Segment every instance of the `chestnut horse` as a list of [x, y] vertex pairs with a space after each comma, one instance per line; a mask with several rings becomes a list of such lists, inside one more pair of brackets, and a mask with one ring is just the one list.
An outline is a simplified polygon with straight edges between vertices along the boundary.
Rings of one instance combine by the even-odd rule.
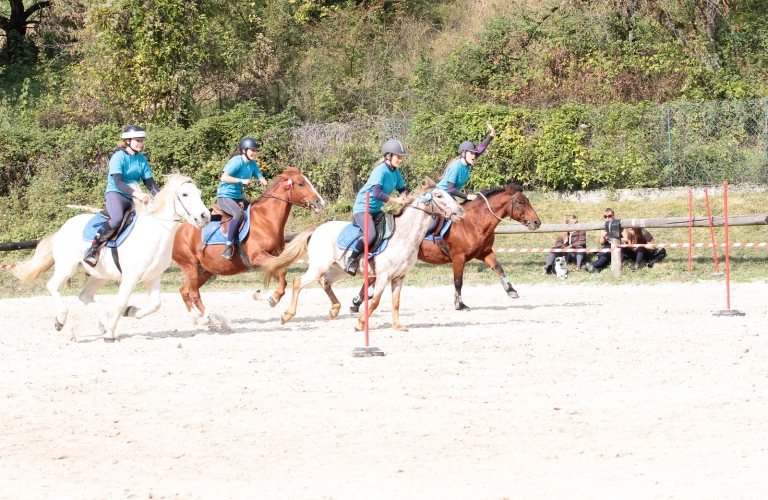
[[[437, 242], [426, 240], [422, 241], [419, 250], [418, 259], [429, 264], [452, 264], [453, 268], [455, 295], [454, 305], [457, 310], [469, 310], [462, 300], [463, 273], [466, 263], [473, 259], [482, 261], [497, 274], [507, 295], [512, 298], [519, 297], [494, 254], [492, 248], [495, 236], [494, 231], [502, 219], [509, 217], [527, 226], [529, 230], [537, 230], [541, 224], [539, 217], [524, 194], [521, 186], [509, 183], [505, 186], [482, 191], [475, 200], [461, 204], [468, 216], [459, 224], [453, 224], [444, 238], [445, 246], [450, 255], [449, 257]], [[362, 300], [362, 291], [353, 301], [351, 312], [357, 313]]]
[[[193, 305], [205, 319], [210, 316], [201, 300], [199, 290], [213, 275], [235, 275], [262, 266], [267, 259], [280, 254], [285, 246], [284, 229], [293, 204], [310, 209], [315, 213], [321, 212], [325, 207], [326, 203], [311, 183], [300, 170], [289, 166], [268, 185], [263, 194], [250, 205], [250, 229], [247, 237], [240, 243], [249, 261], [250, 267], [242, 260], [240, 253], [236, 251], [231, 261], [221, 256], [223, 245], [202, 245], [202, 230], [186, 225], [177, 232], [173, 248], [173, 259], [188, 279], [180, 288], [180, 292], [189, 312], [194, 314], [192, 310]], [[283, 271], [278, 277], [278, 287], [269, 300], [270, 304], [273, 308], [285, 293], [287, 272]]]

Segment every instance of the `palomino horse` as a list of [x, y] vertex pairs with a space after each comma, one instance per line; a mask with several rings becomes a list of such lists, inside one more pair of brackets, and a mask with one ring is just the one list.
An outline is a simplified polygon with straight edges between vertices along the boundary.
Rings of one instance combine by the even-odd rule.
[[[221, 256], [223, 245], [206, 246], [202, 244], [201, 229], [186, 227], [178, 232], [173, 248], [173, 259], [188, 279], [179, 290], [188, 310], [191, 314], [193, 305], [205, 319], [210, 316], [201, 300], [199, 290], [213, 275], [235, 275], [262, 266], [267, 259], [279, 254], [285, 246], [284, 229], [293, 204], [310, 209], [315, 213], [321, 212], [325, 207], [326, 203], [303, 173], [295, 168], [289, 167], [276, 177], [257, 200], [250, 205], [250, 227], [248, 235], [241, 244], [247, 257], [248, 263], [244, 262], [241, 256], [237, 251], [231, 261]], [[286, 286], [285, 271], [278, 277], [279, 283], [277, 290], [268, 300], [273, 308], [284, 295]]]
[[[424, 240], [419, 247], [418, 259], [431, 264], [445, 264], [452, 263], [455, 289], [455, 309], [460, 310], [469, 310], [462, 300], [463, 273], [466, 263], [473, 259], [482, 261], [497, 274], [506, 293], [512, 298], [518, 298], [518, 295], [492, 251], [494, 240], [494, 231], [502, 219], [509, 217], [527, 226], [529, 230], [536, 230], [542, 225], [537, 214], [524, 194], [521, 186], [514, 184], [482, 191], [476, 199], [462, 204], [467, 214], [466, 219], [460, 224], [454, 224], [444, 238], [444, 243], [450, 255], [447, 255], [440, 245], [433, 241]], [[362, 299], [363, 290], [353, 301], [351, 311], [357, 313]]]
[[[92, 215], [79, 215], [68, 220], [56, 233], [45, 238], [38, 244], [33, 258], [19, 264], [13, 272], [22, 282], [31, 282], [55, 264], [55, 272], [46, 286], [54, 298], [57, 308], [55, 323], [56, 330], [61, 330], [67, 319], [68, 310], [59, 293], [60, 286], [81, 266], [90, 277], [85, 287], [79, 295], [79, 299], [87, 305], [94, 302], [94, 294], [111, 279], [121, 281], [117, 298], [112, 308], [112, 314], [98, 322], [106, 341], [114, 341], [116, 324], [121, 315], [141, 318], [160, 309], [160, 280], [162, 274], [171, 262], [171, 251], [175, 235], [183, 219], [189, 223], [189, 227], [204, 227], [210, 220], [210, 213], [201, 200], [201, 192], [190, 178], [177, 174], [170, 174], [167, 179], [165, 186], [146, 207], [137, 200], [137, 219], [131, 232], [118, 248], [119, 268], [108, 250], [103, 247], [96, 268], [84, 265], [82, 258], [92, 242], [83, 240], [82, 233]], [[141, 281], [145, 284], [151, 303], [146, 308], [126, 307], [134, 287]]]
[[[408, 203], [396, 218], [396, 229], [384, 251], [373, 258], [373, 269], [369, 272], [377, 276], [375, 291], [369, 310], [369, 315], [377, 308], [387, 283], [391, 280], [393, 312], [392, 328], [399, 330], [408, 331], [399, 321], [399, 297], [405, 274], [416, 264], [418, 247], [426, 232], [432, 215], [437, 215], [456, 220], [462, 220], [466, 214], [459, 204], [445, 192], [435, 188], [432, 182], [409, 197]], [[331, 287], [334, 282], [348, 275], [342, 269], [345, 250], [336, 246], [337, 237], [349, 223], [341, 221], [332, 221], [302, 233], [295, 237], [280, 256], [269, 260], [263, 265], [265, 288], [274, 276], [284, 276], [286, 268], [307, 251], [309, 258], [309, 269], [303, 276], [294, 278], [291, 306], [281, 317], [283, 325], [296, 315], [299, 292], [311, 282], [318, 281], [332, 302], [329, 319], [336, 318], [341, 306]], [[363, 329], [365, 319], [361, 313], [355, 330]], [[363, 268], [362, 262], [358, 267], [357, 274], [362, 276]]]

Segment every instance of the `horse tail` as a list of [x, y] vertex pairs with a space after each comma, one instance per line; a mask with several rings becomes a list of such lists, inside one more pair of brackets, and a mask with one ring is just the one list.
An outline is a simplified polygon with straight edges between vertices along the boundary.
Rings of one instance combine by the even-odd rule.
[[39, 242], [32, 258], [17, 264], [13, 271], [16, 278], [25, 283], [29, 283], [35, 280], [43, 273], [52, 267], [54, 263], [53, 252], [53, 241], [55, 234], [46, 237]]
[[316, 228], [312, 228], [295, 236], [280, 255], [269, 259], [261, 266], [264, 274], [264, 288], [268, 290], [271, 280], [274, 278], [283, 270], [293, 263], [306, 252], [310, 238]]

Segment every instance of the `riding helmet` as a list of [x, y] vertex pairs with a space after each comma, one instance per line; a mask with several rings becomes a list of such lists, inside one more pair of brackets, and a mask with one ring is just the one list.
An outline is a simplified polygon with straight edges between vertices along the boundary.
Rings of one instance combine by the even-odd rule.
[[122, 133], [121, 138], [124, 139], [146, 139], [147, 136], [145, 130], [141, 127], [137, 125], [128, 125]]
[[388, 154], [395, 154], [401, 156], [408, 156], [408, 154], [406, 153], [402, 143], [396, 139], [391, 139], [386, 141], [382, 147], [382, 156], [386, 156]]
[[471, 152], [478, 153], [476, 145], [472, 142], [470, 141], [466, 141], [461, 143], [458, 149], [458, 153], [460, 154], [465, 151], [469, 151]]
[[251, 149], [257, 151], [259, 150], [259, 145], [257, 141], [252, 137], [245, 137], [240, 141], [238, 146], [241, 151], [247, 149]]

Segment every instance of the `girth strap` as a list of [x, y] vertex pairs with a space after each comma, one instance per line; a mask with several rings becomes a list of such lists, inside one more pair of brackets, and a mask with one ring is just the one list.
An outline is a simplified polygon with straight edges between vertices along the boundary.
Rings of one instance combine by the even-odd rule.
[[119, 272], [122, 274], [122, 271], [121, 266], [119, 260], [118, 251], [117, 247], [112, 247], [111, 249], [112, 257]]
[[253, 270], [254, 268], [250, 262], [247, 255], [246, 251], [240, 243], [233, 243], [237, 246], [238, 252], [243, 262], [249, 270]]

